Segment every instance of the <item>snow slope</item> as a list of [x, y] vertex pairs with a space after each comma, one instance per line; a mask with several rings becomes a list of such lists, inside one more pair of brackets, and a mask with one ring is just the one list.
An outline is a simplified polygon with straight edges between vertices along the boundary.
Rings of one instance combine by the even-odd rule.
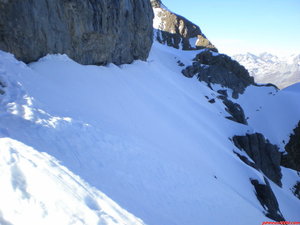
[[0, 168], [1, 174], [0, 181], [1, 185], [0, 190], [0, 225], [21, 224], [43, 225], [50, 224], [84, 224], [94, 225], [123, 224], [143, 224], [142, 221], [136, 218], [124, 210], [102, 193], [91, 187], [71, 172], [66, 168], [61, 166], [57, 160], [45, 153], [41, 153], [19, 142], [9, 138], [0, 138], [1, 153], [0, 156]]
[[[150, 225], [171, 225], [228, 224], [232, 225], [249, 224], [260, 224], [264, 221], [271, 221], [263, 215], [264, 209], [257, 200], [250, 178], [256, 179], [263, 183], [263, 174], [244, 164], [232, 151], [239, 151], [229, 139], [232, 135], [264, 131], [269, 139], [277, 144], [286, 139], [300, 117], [299, 91], [291, 92], [284, 90], [277, 93], [273, 88], [249, 87], [244, 95], [238, 100], [249, 117], [249, 126], [244, 125], [225, 119], [228, 115], [221, 100], [216, 98], [216, 92], [208, 88], [205, 83], [201, 83], [195, 78], [186, 78], [181, 73], [182, 67], [177, 65], [178, 59], [186, 65], [190, 64], [197, 51], [189, 51], [185, 52], [154, 43], [148, 62], [137, 61], [130, 65], [116, 66], [111, 64], [105, 67], [80, 65], [63, 55], [49, 55], [28, 66], [16, 60], [8, 53], [0, 52], [0, 77], [5, 94], [1, 96], [0, 135], [7, 138], [2, 146], [7, 146], [7, 141], [15, 142], [27, 149], [31, 147], [54, 157], [64, 166], [98, 189], [102, 191], [124, 208]], [[286, 170], [284, 174], [283, 187], [276, 189], [281, 210], [287, 220], [299, 220], [300, 202], [290, 191], [291, 185], [298, 179], [294, 171]], [[274, 125], [264, 128], [261, 116], [268, 117], [270, 112], [274, 112], [272, 100], [277, 103], [277, 99], [283, 101], [275, 108], [279, 113], [269, 118]], [[61, 202], [79, 201], [86, 213], [97, 214], [88, 208], [89, 203], [84, 204], [82, 194], [78, 201], [68, 196]], [[8, 218], [9, 212], [3, 211], [3, 204], [0, 208], [4, 219]], [[217, 100], [214, 104], [209, 103], [207, 98]], [[121, 210], [132, 221], [137, 220]], [[264, 109], [258, 114], [255, 110], [260, 107]], [[215, 91], [221, 87], [214, 85]], [[277, 124], [277, 119], [282, 119], [281, 123]], [[292, 104], [286, 103], [287, 98]], [[285, 125], [281, 131], [281, 124]]]
[[281, 151], [284, 151], [285, 144], [288, 143], [291, 131], [295, 128], [299, 120], [300, 114], [299, 115], [300, 103], [298, 100], [300, 91], [300, 82], [289, 87], [279, 91], [277, 91], [272, 87], [263, 87], [265, 88], [251, 86], [247, 88], [246, 92], [237, 100], [246, 112], [246, 117], [248, 117], [248, 122], [253, 131], [261, 133], [271, 141], [271, 143], [275, 144], [280, 147]]
[[276, 85], [280, 88], [284, 88], [295, 83], [300, 82], [300, 55], [293, 55], [286, 57], [280, 57], [273, 55], [269, 53], [264, 53], [256, 55], [250, 53], [242, 54], [235, 55], [232, 57], [245, 67], [250, 73], [250, 75], [254, 77], [256, 82], [261, 83], [272, 83]]

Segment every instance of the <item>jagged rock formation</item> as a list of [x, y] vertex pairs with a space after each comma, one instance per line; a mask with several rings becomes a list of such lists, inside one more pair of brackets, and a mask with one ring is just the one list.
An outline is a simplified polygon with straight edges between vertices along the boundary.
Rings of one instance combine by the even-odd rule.
[[170, 11], [162, 4], [161, 0], [150, 0], [155, 14], [154, 25], [157, 40], [161, 43], [166, 44], [175, 48], [180, 49], [187, 50], [191, 50], [207, 48], [212, 50], [217, 51], [216, 47], [211, 43], [201, 31], [199, 27], [191, 22], [185, 18]]
[[111, 62], [117, 64], [130, 63], [136, 59], [146, 60], [152, 44], [153, 32], [152, 22], [153, 16], [153, 12], [150, 2], [147, 0], [128, 1], [124, 0], [117, 1], [107, 0], [98, 1], [94, 0], [71, 0], [67, 1], [53, 0], [16, 0], [14, 1], [0, 1], [0, 49], [13, 53], [20, 60], [27, 62], [35, 61], [49, 53], [64, 53], [76, 61], [83, 64], [92, 64], [103, 65]]
[[300, 122], [299, 120], [297, 127], [293, 130], [293, 134], [290, 135], [290, 139], [288, 143], [286, 144], [285, 149], [287, 154], [283, 154], [282, 159], [281, 165], [295, 170], [300, 171]]
[[251, 77], [246, 69], [236, 61], [231, 59], [229, 56], [222, 54], [217, 54], [208, 50], [206, 50], [196, 55], [193, 65], [187, 67], [181, 72], [188, 77], [192, 77], [197, 74], [198, 79], [205, 82], [209, 84], [220, 84], [225, 87], [231, 88], [233, 91], [232, 97], [238, 98], [238, 94], [242, 94], [248, 85], [255, 84], [253, 77]]
[[244, 136], [234, 136], [232, 140], [237, 148], [245, 151], [248, 155], [255, 163], [255, 168], [260, 170], [271, 180], [275, 183], [281, 186], [281, 178], [282, 176], [280, 167], [281, 153], [277, 150], [279, 150], [277, 146], [270, 143], [266, 140], [262, 134], [258, 133], [248, 134]]
[[255, 189], [256, 195], [260, 203], [266, 211], [264, 212], [267, 217], [276, 221], [283, 221], [285, 220], [281, 212], [280, 211], [278, 202], [275, 195], [274, 194], [267, 179], [265, 177], [264, 180], [266, 184], [262, 184], [257, 180], [252, 179], [251, 182]]

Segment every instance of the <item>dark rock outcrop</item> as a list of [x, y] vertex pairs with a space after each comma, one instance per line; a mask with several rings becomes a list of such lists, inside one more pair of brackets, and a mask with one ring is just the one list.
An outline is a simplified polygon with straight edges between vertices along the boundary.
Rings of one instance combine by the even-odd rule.
[[279, 148], [275, 145], [271, 144], [268, 140], [266, 140], [262, 134], [258, 133], [248, 134], [244, 136], [234, 136], [232, 139], [235, 146], [241, 150], [244, 150], [253, 161], [255, 162], [256, 168], [260, 169], [267, 177], [275, 183], [281, 186], [281, 178], [282, 176], [280, 167], [281, 153], [279, 152]]
[[224, 90], [220, 89], [222, 90], [217, 90], [218, 95], [217, 98], [222, 100], [223, 104], [225, 105], [225, 109], [231, 116], [224, 117], [226, 118], [235, 122], [236, 122], [247, 125], [247, 120], [245, 117], [244, 111], [242, 107], [238, 104], [228, 99], [228, 95], [227, 90], [223, 89]]
[[275, 195], [274, 194], [267, 179], [265, 178], [264, 180], [266, 184], [260, 184], [258, 180], [256, 180], [252, 179], [251, 182], [255, 189], [257, 199], [258, 199], [260, 203], [266, 211], [264, 213], [267, 217], [276, 221], [285, 221], [284, 217], [280, 211], [278, 202]]
[[212, 50], [217, 51], [216, 47], [210, 42], [202, 32], [199, 27], [191, 22], [185, 18], [170, 11], [166, 8], [160, 0], [151, 0], [152, 6], [155, 12], [155, 20], [161, 24], [157, 26], [155, 31], [157, 40], [161, 43], [166, 44], [173, 47], [178, 49], [189, 50], [193, 50], [207, 48]]
[[129, 63], [137, 59], [146, 60], [152, 44], [153, 32], [152, 22], [153, 18], [153, 11], [149, 0], [122, 0], [118, 1], [112, 0], [22, 0], [6, 1], [0, 1], [0, 49], [14, 54], [16, 58], [27, 63], [35, 61], [49, 53], [64, 53], [76, 61], [83, 64], [92, 64], [103, 65], [111, 62], [117, 64]]
[[226, 118], [239, 123], [247, 125], [248, 124], [246, 119], [245, 116], [243, 108], [238, 104], [231, 101], [227, 99], [226, 99], [222, 101], [224, 102], [222, 103], [226, 106], [225, 110], [231, 115], [230, 117], [226, 117]]
[[223, 54], [217, 54], [208, 50], [206, 50], [196, 55], [193, 65], [189, 66], [182, 71], [183, 74], [188, 77], [192, 77], [197, 74], [198, 79], [205, 82], [209, 84], [219, 84], [225, 87], [231, 88], [233, 91], [232, 97], [238, 98], [238, 94], [242, 94], [244, 92], [245, 88], [252, 84], [255, 84], [253, 76], [252, 78], [246, 69], [236, 61], [232, 59], [228, 56]]
[[287, 154], [284, 154], [282, 157], [281, 165], [295, 170], [300, 171], [300, 122], [299, 120], [297, 127], [293, 130], [293, 134], [290, 135], [290, 139], [288, 143], [286, 144], [285, 149]]
[[215, 103], [215, 99], [210, 99], [208, 102], [212, 104]]
[[0, 95], [2, 95], [6, 92], [4, 90], [6, 86], [1, 80], [0, 83]]
[[300, 200], [300, 182], [298, 181], [295, 185], [292, 190], [294, 195]]

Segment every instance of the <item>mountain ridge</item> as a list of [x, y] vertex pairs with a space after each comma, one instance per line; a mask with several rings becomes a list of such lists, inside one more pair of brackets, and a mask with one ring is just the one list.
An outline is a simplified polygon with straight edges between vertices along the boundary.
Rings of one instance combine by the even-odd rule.
[[261, 83], [272, 83], [280, 88], [284, 88], [300, 81], [300, 54], [295, 54], [288, 56], [280, 56], [275, 55], [267, 52], [256, 55], [252, 53], [240, 54], [233, 55], [232, 58], [236, 60], [241, 64], [247, 68], [250, 73], [255, 79], [256, 82]]

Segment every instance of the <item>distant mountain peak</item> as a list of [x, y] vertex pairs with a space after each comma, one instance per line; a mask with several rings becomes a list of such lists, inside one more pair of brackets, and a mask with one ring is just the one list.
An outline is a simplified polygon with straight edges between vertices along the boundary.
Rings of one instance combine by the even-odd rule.
[[284, 88], [295, 83], [300, 82], [300, 54], [295, 54], [288, 56], [278, 56], [268, 52], [264, 52], [259, 54], [248, 53], [242, 54], [237, 54], [232, 57], [245, 67], [254, 78], [256, 82], [261, 83], [272, 83], [280, 88]]

